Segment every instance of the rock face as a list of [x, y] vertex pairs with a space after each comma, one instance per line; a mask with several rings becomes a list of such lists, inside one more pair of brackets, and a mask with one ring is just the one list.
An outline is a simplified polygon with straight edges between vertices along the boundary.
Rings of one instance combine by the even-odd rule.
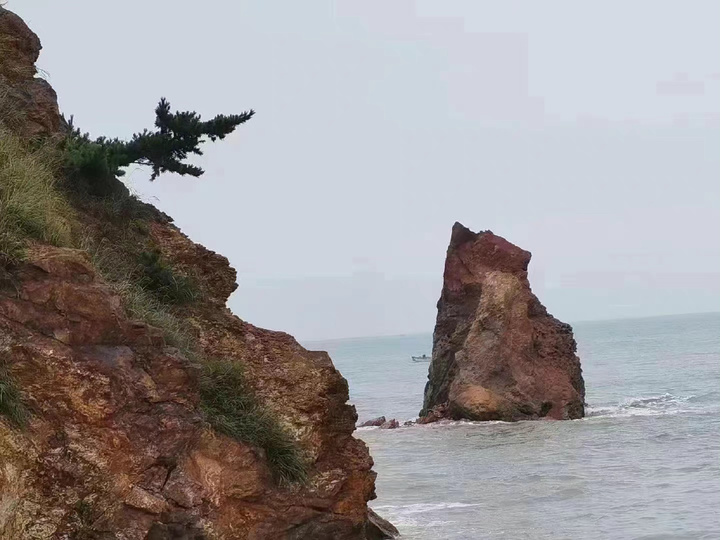
[[369, 520], [374, 528], [373, 532], [368, 536], [368, 540], [379, 540], [396, 538], [399, 534], [399, 531], [389, 522], [378, 515], [371, 509], [369, 511]]
[[[206, 354], [242, 362], [257, 393], [294, 433], [312, 462], [310, 482], [306, 487], [280, 488], [273, 482], [263, 455], [253, 448], [211, 431], [201, 416], [194, 368], [176, 349], [166, 346], [159, 330], [125, 317], [119, 299], [98, 277], [83, 251], [37, 246], [27, 261], [0, 280], [0, 359], [16, 381], [33, 413], [30, 427], [18, 431], [0, 417], [0, 539], [72, 538], [90, 518], [98, 538], [155, 539], [190, 538], [267, 539], [351, 539], [384, 538], [368, 516], [367, 501], [375, 497], [373, 463], [365, 444], [351, 436], [358, 416], [348, 401], [348, 386], [325, 353], [305, 351], [290, 335], [259, 329], [233, 316], [228, 310], [207, 304], [191, 308], [199, 342]], [[196, 253], [198, 265], [214, 269], [205, 285], [225, 281], [235, 275], [225, 259], [192, 243], [170, 225], [155, 225], [166, 235]]]
[[380, 425], [380, 429], [395, 429], [401, 426], [399, 423], [396, 419], [392, 419], [387, 421]]
[[381, 416], [376, 418], [368, 420], [360, 424], [358, 427], [376, 427], [380, 426], [386, 422], [386, 420], [385, 416]]
[[564, 419], [581, 418], [584, 414], [584, 383], [571, 327], [551, 316], [530, 289], [527, 272], [531, 254], [489, 231], [474, 233], [457, 222], [453, 228], [445, 265], [443, 285], [434, 334], [433, 352], [420, 422], [434, 421], [443, 418], [479, 420]]
[[12, 12], [0, 7], [0, 113], [5, 124], [18, 129], [25, 136], [51, 135], [58, 132], [63, 126], [57, 103], [56, 93], [47, 81], [38, 77], [35, 65], [41, 49], [41, 44], [37, 35], [31, 31], [22, 19]]
[[[196, 278], [200, 298], [182, 310], [195, 351], [204, 358], [217, 358], [242, 365], [247, 381], [259, 400], [293, 436], [309, 463], [308, 484], [283, 487], [273, 480], [264, 451], [212, 431], [200, 408], [197, 364], [166, 343], [162, 330], [128, 317], [115, 290], [98, 275], [85, 251], [34, 244], [24, 262], [0, 264], [0, 375], [12, 378], [32, 416], [28, 426], [19, 429], [0, 413], [0, 540], [80, 539], [167, 540], [263, 540], [372, 540], [392, 537], [394, 528], [369, 510], [367, 502], [375, 497], [373, 463], [365, 444], [352, 436], [358, 416], [348, 401], [348, 386], [326, 353], [305, 350], [288, 334], [260, 329], [234, 316], [224, 305], [236, 286], [236, 273], [225, 258], [192, 242], [166, 219], [148, 220], [145, 233], [174, 267]], [[0, 7], [0, 88], [22, 113], [20, 132], [28, 136], [52, 134], [60, 124], [53, 91], [33, 75], [40, 42], [18, 17]], [[77, 209], [77, 220], [87, 228], [108, 227]]]

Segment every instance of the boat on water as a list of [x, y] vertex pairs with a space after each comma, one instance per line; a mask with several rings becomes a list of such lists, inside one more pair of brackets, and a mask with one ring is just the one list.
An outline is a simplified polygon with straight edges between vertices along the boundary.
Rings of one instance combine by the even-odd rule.
[[431, 359], [431, 357], [424, 354], [421, 356], [413, 356], [411, 357], [413, 361], [417, 362], [421, 362], [430, 361]]

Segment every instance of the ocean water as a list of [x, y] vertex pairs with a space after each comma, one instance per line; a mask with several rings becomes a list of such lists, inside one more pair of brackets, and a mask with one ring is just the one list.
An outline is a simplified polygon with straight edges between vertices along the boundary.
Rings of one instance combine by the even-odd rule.
[[[587, 417], [581, 420], [504, 423], [450, 422], [388, 430], [362, 428], [356, 433], [369, 445], [378, 474], [376, 499], [370, 506], [396, 525], [405, 539], [635, 539], [639, 540], [720, 539], [720, 313], [574, 324], [586, 385]], [[361, 420], [381, 415], [403, 421], [418, 416], [429, 364], [412, 362], [410, 355], [431, 354], [431, 334], [421, 335], [354, 339], [307, 343], [308, 348], [327, 350], [349, 383], [351, 397]]]

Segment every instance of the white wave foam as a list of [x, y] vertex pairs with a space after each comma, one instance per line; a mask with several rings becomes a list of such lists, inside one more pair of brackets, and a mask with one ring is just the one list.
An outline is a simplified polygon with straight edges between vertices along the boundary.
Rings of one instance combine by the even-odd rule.
[[497, 420], [485, 421], [475, 421], [462, 419], [460, 420], [453, 420], [444, 419], [426, 424], [414, 424], [421, 428], [432, 429], [461, 426], [489, 426], [499, 424], [516, 424], [519, 422], [510, 422]]
[[452, 502], [448, 503], [421, 503], [405, 505], [381, 505], [373, 506], [374, 511], [375, 510], [400, 514], [413, 514], [424, 513], [447, 510], [448, 509], [474, 507], [481, 506], [481, 503], [471, 503]]
[[683, 412], [688, 412], [693, 409], [685, 405], [696, 396], [675, 396], [666, 392], [665, 394], [646, 397], [636, 397], [624, 399], [617, 406], [593, 407], [588, 407], [586, 413], [586, 417], [617, 417], [640, 416], [649, 416], [673, 414], [677, 414]]

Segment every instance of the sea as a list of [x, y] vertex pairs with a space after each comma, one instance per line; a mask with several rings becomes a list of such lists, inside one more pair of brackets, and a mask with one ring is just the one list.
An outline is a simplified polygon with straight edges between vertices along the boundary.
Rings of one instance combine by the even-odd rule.
[[[402, 538], [422, 540], [507, 539], [633, 539], [637, 540], [720, 539], [720, 313], [578, 323], [573, 325], [586, 386], [586, 418], [571, 421], [453, 422], [408, 426], [397, 429], [361, 428], [355, 433], [369, 445], [377, 473], [377, 498], [369, 505], [398, 528]], [[432, 334], [388, 336], [305, 343], [308, 348], [327, 351], [349, 383], [351, 402], [356, 406], [360, 421], [383, 415], [403, 422], [416, 418], [422, 404], [429, 363], [411, 361], [411, 355], [431, 354]]]

